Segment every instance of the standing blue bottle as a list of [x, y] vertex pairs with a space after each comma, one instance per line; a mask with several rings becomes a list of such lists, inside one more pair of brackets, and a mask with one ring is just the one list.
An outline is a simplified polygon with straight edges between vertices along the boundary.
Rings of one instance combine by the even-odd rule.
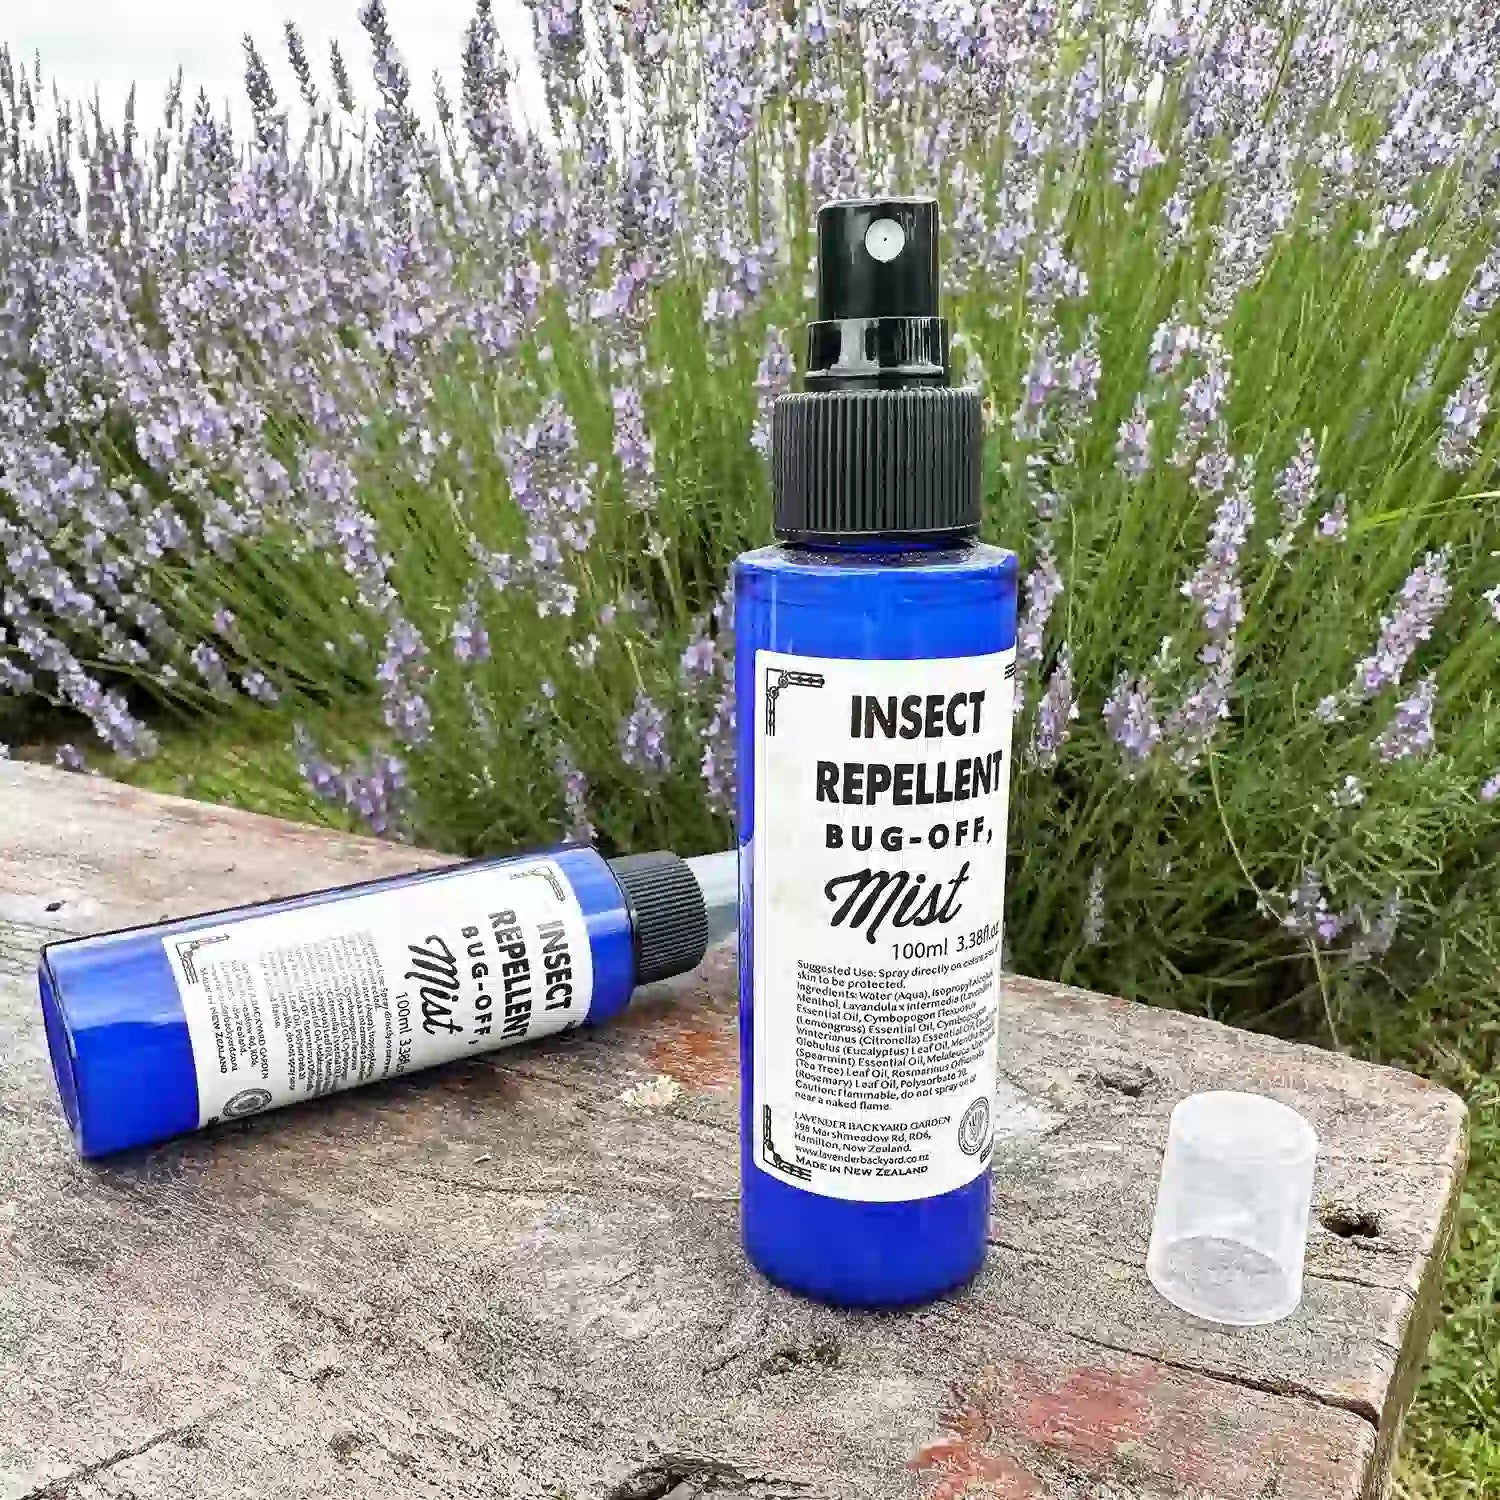
[[938, 314], [938, 213], [934, 200], [892, 198], [831, 204], [819, 213], [818, 320], [810, 325], [804, 391], [781, 398], [772, 414], [776, 545], [740, 557], [735, 572], [739, 785], [743, 1232], [748, 1256], [773, 1282], [842, 1306], [892, 1306], [926, 1300], [968, 1281], [983, 1263], [989, 1209], [1018, 574], [1014, 554], [980, 542], [981, 406], [977, 390], [950, 387], [948, 325]]

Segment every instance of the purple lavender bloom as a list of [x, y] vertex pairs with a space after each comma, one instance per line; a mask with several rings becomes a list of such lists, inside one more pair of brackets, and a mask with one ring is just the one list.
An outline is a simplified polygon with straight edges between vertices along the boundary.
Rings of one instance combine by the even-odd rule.
[[1436, 620], [1452, 596], [1447, 574], [1448, 555], [1445, 550], [1426, 554], [1422, 563], [1409, 574], [1400, 590], [1394, 607], [1380, 618], [1380, 634], [1373, 652], [1356, 664], [1351, 693], [1358, 698], [1370, 698], [1388, 686], [1396, 685], [1420, 645], [1430, 639]]
[[301, 773], [310, 790], [322, 801], [337, 801], [340, 794], [340, 778], [335, 768], [317, 749], [310, 733], [303, 725], [297, 724], [294, 728], [294, 747]]
[[384, 721], [404, 745], [416, 747], [430, 739], [432, 729], [431, 711], [422, 693], [430, 671], [427, 664], [428, 649], [421, 635], [409, 621], [397, 615], [388, 627], [383, 658], [376, 671], [376, 678], [381, 685]]
[[1384, 762], [1423, 757], [1431, 753], [1435, 745], [1433, 716], [1436, 700], [1436, 685], [1433, 677], [1429, 675], [1418, 682], [1412, 693], [1398, 704], [1393, 720], [1374, 742], [1374, 750]]
[[1188, 327], [1177, 328], [1167, 325], [1168, 336], [1160, 354], [1153, 353], [1153, 369], [1162, 374], [1171, 374], [1185, 361], [1191, 358], [1199, 369], [1183, 388], [1181, 399], [1181, 419], [1172, 461], [1180, 467], [1188, 467], [1202, 446], [1219, 431], [1228, 402], [1230, 386], [1230, 356], [1217, 334]]
[[1064, 642], [1039, 702], [1032, 732], [1030, 758], [1037, 767], [1047, 769], [1056, 764], [1060, 751], [1070, 732], [1069, 725], [1079, 717], [1074, 679], [1073, 660], [1070, 647]]
[[343, 797], [345, 806], [366, 824], [372, 833], [381, 837], [399, 836], [406, 783], [405, 765], [400, 759], [382, 752], [375, 752], [350, 768], [343, 776]]
[[560, 746], [555, 757], [554, 768], [562, 789], [567, 822], [565, 837], [568, 841], [593, 843], [597, 831], [589, 816], [588, 805], [588, 780], [574, 762], [566, 746]]
[[279, 702], [280, 694], [268, 677], [262, 672], [255, 670], [242, 677], [241, 684], [243, 692], [251, 699], [272, 707]]
[[1475, 269], [1465, 293], [1461, 310], [1454, 319], [1454, 332], [1457, 337], [1468, 337], [1500, 302], [1500, 252], [1492, 251]]
[[1153, 376], [1164, 378], [1174, 374], [1188, 359], [1202, 348], [1206, 336], [1195, 326], [1181, 321], [1182, 310], [1180, 304], [1170, 318], [1155, 329], [1149, 353], [1148, 368]]
[[81, 751], [73, 743], [64, 743], [57, 747], [54, 754], [54, 763], [60, 768], [66, 771], [78, 773], [86, 771], [86, 761]]
[[700, 763], [700, 771], [710, 805], [723, 816], [733, 813], [736, 787], [736, 702], [733, 681], [732, 661], [724, 665], [723, 685], [709, 721], [701, 733], [703, 751]]
[[1049, 327], [1035, 345], [1020, 404], [1011, 421], [1016, 438], [1027, 442], [1042, 438], [1052, 426], [1065, 436], [1075, 431], [1087, 420], [1095, 403], [1101, 367], [1098, 352], [1098, 325], [1091, 317], [1078, 346], [1065, 356], [1057, 328]]
[[1119, 155], [1112, 173], [1113, 179], [1125, 187], [1127, 197], [1133, 200], [1138, 196], [1142, 179], [1146, 172], [1166, 161], [1164, 154], [1149, 135], [1140, 132], [1131, 139], [1129, 146]]
[[1140, 479], [1150, 470], [1154, 422], [1150, 419], [1144, 397], [1137, 395], [1131, 416], [1120, 424], [1116, 446], [1116, 466], [1128, 479]]
[[1033, 308], [1049, 308], [1059, 299], [1078, 300], [1087, 295], [1089, 283], [1087, 275], [1069, 259], [1060, 241], [1050, 234], [1044, 236], [1040, 249], [1031, 262], [1030, 273], [1030, 301]]
[[1039, 439], [1044, 431], [1044, 415], [1053, 394], [1060, 382], [1057, 366], [1060, 358], [1060, 339], [1054, 327], [1048, 330], [1033, 354], [1023, 390], [1022, 402], [1014, 415], [1012, 425], [1016, 437], [1022, 441]]
[[1481, 786], [1478, 794], [1481, 801], [1488, 804], [1500, 799], [1500, 769], [1488, 778]]
[[595, 532], [592, 485], [594, 465], [578, 463], [576, 428], [564, 406], [551, 400], [528, 429], [503, 433], [499, 453], [510, 480], [512, 497], [526, 520], [529, 560], [519, 566], [536, 583], [538, 614], [571, 614], [577, 591], [562, 576], [563, 561], [568, 552], [578, 553], [587, 549]]
[[1323, 891], [1320, 875], [1315, 869], [1304, 867], [1299, 883], [1288, 899], [1288, 909], [1282, 924], [1288, 931], [1322, 945], [1328, 944], [1335, 940], [1346, 924], [1347, 919], [1332, 910]]
[[1329, 800], [1334, 807], [1344, 809], [1358, 807], [1366, 801], [1366, 790], [1360, 779], [1353, 775], [1347, 775], [1341, 786], [1332, 790], [1329, 795]]
[[1146, 761], [1161, 741], [1163, 730], [1155, 711], [1152, 689], [1148, 680], [1121, 673], [1104, 705], [1103, 716], [1111, 737], [1120, 747], [1129, 762], [1139, 765]]
[[1443, 427], [1435, 453], [1436, 460], [1444, 469], [1456, 472], [1465, 469], [1473, 459], [1477, 442], [1489, 409], [1489, 356], [1487, 348], [1479, 348], [1475, 353], [1464, 379], [1444, 404]]
[[1085, 901], [1085, 908], [1082, 925], [1082, 940], [1086, 946], [1095, 946], [1103, 939], [1105, 906], [1104, 870], [1103, 863], [1095, 864], [1091, 873]]
[[715, 674], [717, 663], [717, 650], [715, 641], [706, 628], [706, 621], [699, 621], [691, 638], [681, 654], [680, 663], [680, 678], [685, 688], [690, 692], [698, 685], [712, 678]]
[[1230, 717], [1230, 704], [1234, 683], [1234, 656], [1232, 648], [1214, 648], [1217, 653], [1207, 669], [1195, 678], [1182, 702], [1169, 716], [1165, 729], [1166, 738], [1171, 742], [1173, 762], [1186, 770], [1198, 765], [1211, 744], [1219, 724]]
[[1017, 660], [1022, 667], [1041, 659], [1046, 627], [1055, 603], [1064, 591], [1064, 583], [1057, 567], [1051, 539], [1044, 537], [1038, 549], [1036, 560], [1024, 583], [1024, 604], [1017, 636]]
[[1222, 494], [1234, 470], [1234, 460], [1227, 448], [1215, 445], [1198, 455], [1193, 464], [1190, 482], [1195, 490], [1205, 496], [1214, 496]]
[[650, 776], [662, 775], [671, 769], [672, 759], [666, 736], [667, 720], [664, 711], [642, 690], [638, 693], [632, 710], [621, 725], [619, 742], [621, 756], [625, 764]]
[[1352, 964], [1365, 964], [1387, 953], [1396, 937], [1404, 907], [1400, 890], [1388, 897], [1372, 921], [1358, 904], [1350, 910], [1348, 921], [1359, 929], [1350, 946], [1349, 959]]
[[1320, 469], [1317, 445], [1310, 432], [1304, 431], [1299, 439], [1297, 451], [1277, 479], [1275, 489], [1280, 508], [1281, 531], [1271, 544], [1271, 551], [1283, 558], [1289, 551], [1305, 516], [1315, 497]]
[[614, 450], [626, 480], [627, 496], [634, 505], [643, 506], [649, 502], [654, 472], [654, 444], [647, 430], [646, 415], [640, 391], [633, 385], [615, 387], [612, 396], [615, 429]]
[[294, 747], [304, 780], [316, 798], [353, 815], [378, 837], [399, 836], [403, 820], [407, 780], [405, 764], [399, 759], [377, 749], [342, 772], [323, 756], [304, 725], [294, 726]]
[[455, 658], [463, 663], [488, 661], [491, 653], [490, 640], [483, 618], [478, 600], [472, 597], [464, 602], [457, 614], [452, 629], [452, 641]]
[[764, 349], [755, 380], [757, 395], [757, 413], [750, 440], [753, 447], [764, 456], [769, 454], [771, 445], [771, 413], [776, 399], [791, 388], [794, 366], [790, 344], [785, 330], [778, 327], [768, 328]]
[[1255, 508], [1249, 492], [1254, 479], [1248, 464], [1241, 468], [1240, 481], [1220, 502], [1210, 529], [1204, 560], [1180, 589], [1183, 595], [1197, 603], [1208, 642], [1199, 653], [1200, 662], [1210, 666], [1232, 655], [1234, 640], [1243, 616], [1243, 601], [1238, 574], [1241, 552], [1255, 521]]
[[1339, 493], [1330, 509], [1320, 517], [1317, 527], [1318, 536], [1332, 540], [1342, 540], [1347, 536], [1349, 523], [1347, 509], [1347, 496]]
[[228, 698], [234, 695], [234, 689], [223, 661], [218, 652], [206, 643], [201, 643], [190, 652], [190, 661], [204, 682], [215, 695]]

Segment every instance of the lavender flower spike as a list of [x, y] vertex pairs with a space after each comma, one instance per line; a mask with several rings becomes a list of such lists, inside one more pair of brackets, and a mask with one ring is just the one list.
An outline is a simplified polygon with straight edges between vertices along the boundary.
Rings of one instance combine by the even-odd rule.
[[1351, 692], [1357, 697], [1369, 699], [1386, 687], [1397, 683], [1419, 646], [1430, 638], [1437, 618], [1449, 601], [1451, 589], [1447, 576], [1447, 551], [1428, 552], [1422, 563], [1409, 574], [1402, 586], [1393, 609], [1381, 617], [1379, 638], [1373, 652], [1356, 665]]
[[1348, 528], [1347, 497], [1343, 494], [1338, 494], [1332, 505], [1320, 518], [1317, 525], [1317, 532], [1320, 538], [1331, 540], [1341, 540], [1347, 536]]
[[1399, 889], [1385, 901], [1372, 922], [1361, 907], [1356, 906], [1351, 910], [1350, 917], [1360, 930], [1350, 945], [1349, 958], [1352, 964], [1365, 964], [1387, 952], [1396, 935], [1404, 907]]
[[1436, 743], [1432, 719], [1436, 698], [1435, 679], [1430, 674], [1419, 682], [1413, 692], [1397, 706], [1395, 717], [1374, 742], [1374, 748], [1382, 761], [1391, 761], [1424, 757], [1431, 753]]
[[1366, 799], [1366, 791], [1361, 779], [1353, 775], [1346, 775], [1341, 786], [1331, 791], [1329, 795], [1329, 802], [1336, 808], [1353, 808], [1362, 805]]
[[1142, 478], [1150, 469], [1154, 425], [1143, 397], [1138, 394], [1130, 417], [1119, 425], [1116, 447], [1116, 468], [1131, 480]]
[[562, 788], [568, 823], [566, 837], [568, 841], [593, 842], [597, 831], [588, 814], [588, 782], [565, 746], [559, 748], [555, 758], [555, 770]]
[[763, 456], [769, 455], [771, 444], [771, 413], [776, 399], [791, 389], [794, 365], [790, 343], [785, 329], [774, 327], [768, 329], [763, 353], [754, 383], [757, 394], [757, 412], [750, 438], [751, 445]]
[[1345, 927], [1347, 919], [1331, 909], [1322, 887], [1320, 875], [1315, 869], [1304, 867], [1298, 886], [1292, 892], [1288, 901], [1288, 911], [1281, 925], [1295, 934], [1321, 944], [1331, 943]]
[[1472, 461], [1476, 445], [1489, 409], [1489, 350], [1480, 347], [1476, 352], [1463, 380], [1444, 405], [1443, 428], [1435, 452], [1436, 461], [1443, 468], [1455, 472], [1463, 470]]
[[1121, 673], [1104, 706], [1103, 715], [1109, 733], [1124, 753], [1128, 761], [1140, 764], [1147, 760], [1162, 739], [1162, 727], [1155, 712], [1151, 687], [1148, 681]]
[[1054, 606], [1065, 588], [1057, 565], [1050, 537], [1044, 537], [1038, 549], [1036, 560], [1024, 583], [1025, 602], [1017, 634], [1017, 662], [1023, 667], [1040, 659], [1048, 620]]
[[1073, 661], [1070, 647], [1064, 643], [1038, 706], [1030, 747], [1030, 757], [1035, 766], [1049, 768], [1056, 764], [1060, 750], [1069, 735], [1069, 725], [1079, 717], [1074, 680]]
[[649, 775], [664, 774], [672, 768], [672, 758], [666, 739], [667, 720], [665, 712], [642, 690], [637, 695], [632, 711], [621, 726], [620, 749], [622, 760], [628, 765]]
[[1309, 507], [1315, 497], [1320, 470], [1317, 445], [1310, 432], [1303, 432], [1299, 440], [1297, 451], [1278, 477], [1276, 484], [1276, 493], [1280, 506], [1282, 529], [1271, 545], [1272, 552], [1279, 557], [1287, 555]]
[[1087, 946], [1097, 945], [1103, 938], [1105, 896], [1103, 863], [1098, 863], [1092, 870], [1088, 887], [1082, 929], [1083, 942]]

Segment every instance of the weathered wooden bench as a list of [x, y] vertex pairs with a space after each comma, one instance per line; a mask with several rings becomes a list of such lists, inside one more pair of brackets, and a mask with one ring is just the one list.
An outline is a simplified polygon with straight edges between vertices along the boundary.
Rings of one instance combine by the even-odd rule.
[[[33, 987], [37, 949], [54, 936], [140, 922], [437, 862], [436, 856], [16, 765], [0, 765], [0, 1497], [614, 1497], [1071, 1497], [1075, 1500], [1328, 1500], [1381, 1494], [1429, 1330], [1464, 1157], [1464, 1109], [1451, 1093], [1400, 1072], [1055, 985], [1013, 980], [1005, 1003], [996, 1199], [988, 1266], [967, 1292], [904, 1315], [849, 1314], [805, 1303], [768, 1287], [741, 1258], [738, 1241], [734, 958], [718, 949], [695, 979], [642, 996], [621, 1024], [192, 1137], [101, 1165], [80, 1165], [57, 1107]], [[1237, 1332], [1195, 1322], [1156, 1298], [1142, 1270], [1165, 1116], [1183, 1093], [1220, 1085], [1268, 1091], [1307, 1114], [1323, 1142], [1305, 1304], [1283, 1325]]]

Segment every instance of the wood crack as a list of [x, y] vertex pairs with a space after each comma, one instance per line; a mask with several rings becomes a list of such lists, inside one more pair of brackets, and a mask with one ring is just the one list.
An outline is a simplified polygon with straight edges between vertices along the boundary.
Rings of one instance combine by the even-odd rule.
[[1082, 1343], [1114, 1353], [1140, 1359], [1185, 1374], [1285, 1398], [1301, 1398], [1330, 1409], [1345, 1411], [1362, 1419], [1378, 1432], [1380, 1425], [1380, 1414], [1366, 1401], [1353, 1397], [1343, 1398], [1317, 1391], [1294, 1380], [1265, 1379], [1246, 1374], [1227, 1374], [1204, 1365], [1172, 1358], [1157, 1352], [1150, 1352], [1109, 1341], [1093, 1334], [1075, 1329], [1067, 1329], [1068, 1335]]
[[107, 1457], [87, 1464], [24, 1494], [20, 1500], [57, 1500], [68, 1495], [77, 1484], [148, 1452], [164, 1443], [184, 1440], [194, 1436], [205, 1423], [214, 1419], [230, 1408], [223, 1408], [199, 1418], [161, 1431], [143, 1442], [118, 1451]]
[[[1309, 1266], [1304, 1269], [1304, 1280], [1356, 1286], [1378, 1292], [1404, 1293], [1409, 1290], [1404, 1283], [1364, 1276], [1351, 1272], [1322, 1270]], [[1055, 1264], [1043, 1250], [1014, 1244], [991, 1233], [986, 1242], [989, 1246], [1048, 1265]], [[1089, 1250], [1090, 1258], [1127, 1268], [1144, 1274], [1144, 1261], [1116, 1254], [1107, 1249], [1090, 1245]]]
[[[389, 1174], [429, 1181], [477, 1193], [504, 1196], [555, 1198], [560, 1197], [596, 1197], [602, 1184], [569, 1185], [547, 1182], [489, 1182], [479, 1179], [454, 1176], [419, 1168], [382, 1163], [380, 1168]], [[662, 1196], [659, 1191], [629, 1182], [610, 1183], [610, 1189], [636, 1193], [653, 1198]]]

